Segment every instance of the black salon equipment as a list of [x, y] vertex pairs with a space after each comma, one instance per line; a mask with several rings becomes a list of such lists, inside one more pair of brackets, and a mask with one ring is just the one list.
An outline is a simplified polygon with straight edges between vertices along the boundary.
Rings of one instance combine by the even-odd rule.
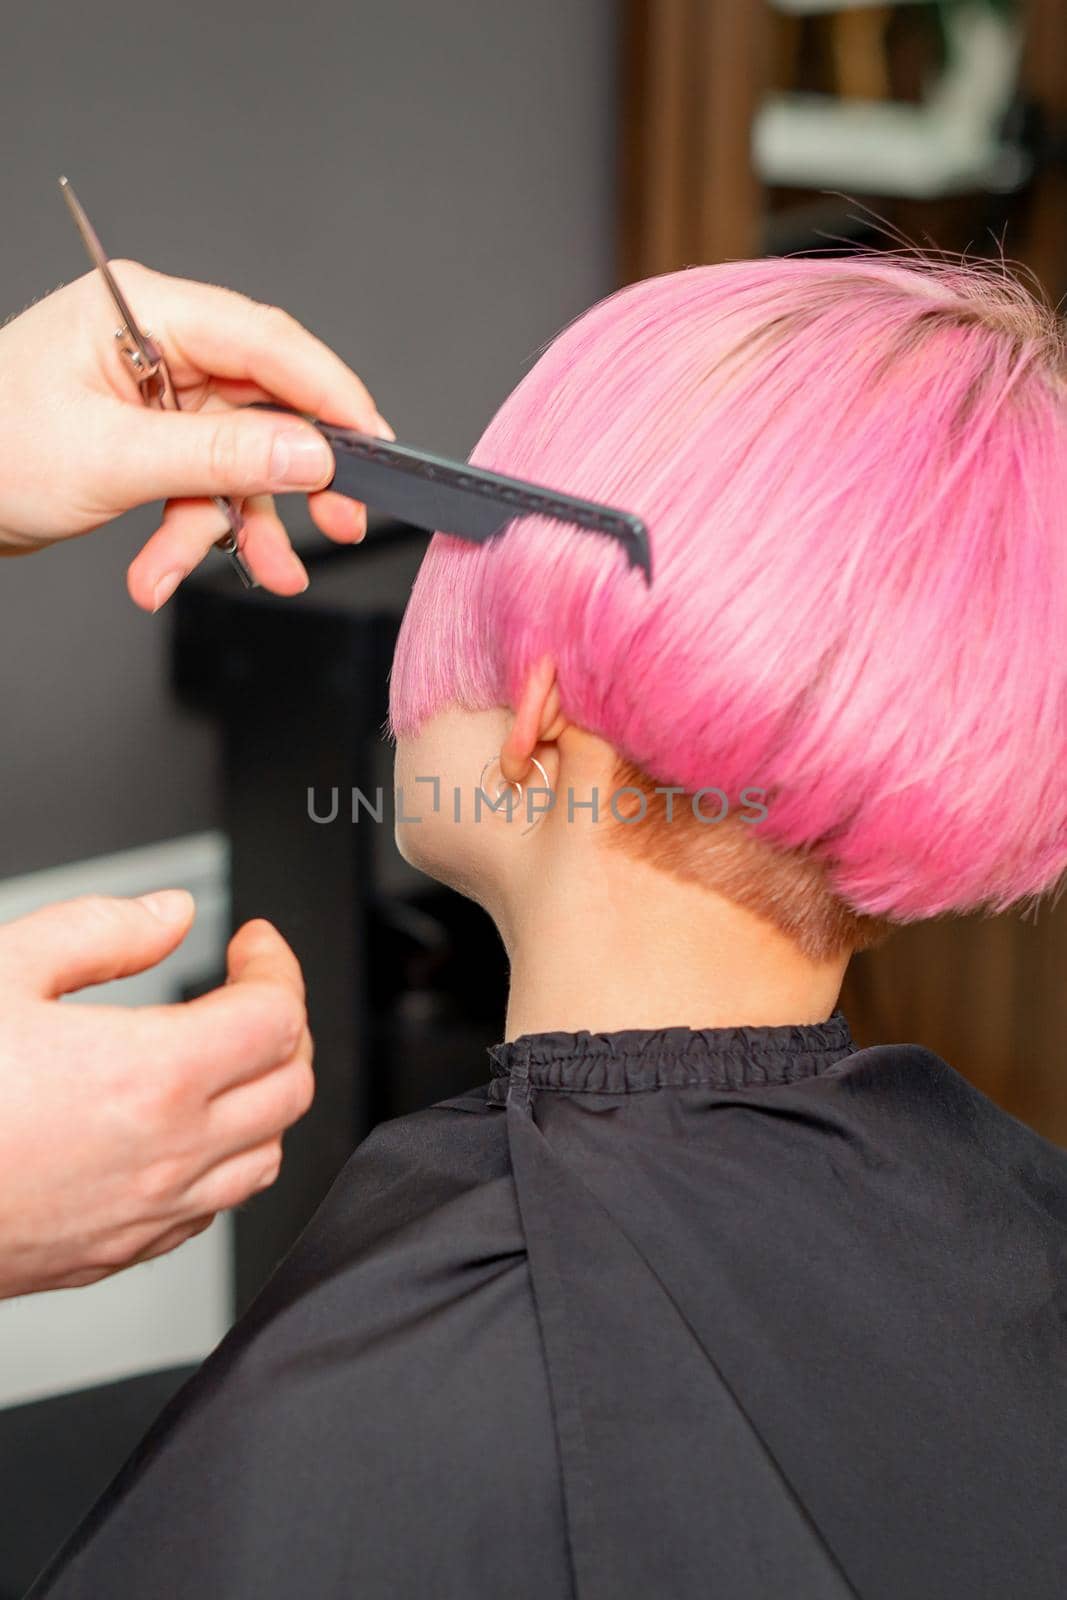
[[182, 586], [174, 601], [173, 677], [181, 700], [215, 721], [220, 744], [222, 821], [231, 845], [232, 926], [261, 915], [270, 919], [297, 950], [307, 982], [317, 1086], [313, 1109], [286, 1135], [283, 1171], [275, 1186], [235, 1212], [236, 1306], [243, 1309], [314, 1210], [351, 1151], [377, 1121], [422, 1107], [470, 1086], [471, 1061], [501, 1036], [507, 970], [498, 935], [484, 912], [405, 865], [392, 842], [392, 750], [381, 735], [387, 709], [387, 677], [399, 621], [427, 540], [425, 534], [394, 524], [377, 524], [361, 547], [306, 555], [311, 589], [294, 599], [238, 589], [226, 571], [204, 572]]

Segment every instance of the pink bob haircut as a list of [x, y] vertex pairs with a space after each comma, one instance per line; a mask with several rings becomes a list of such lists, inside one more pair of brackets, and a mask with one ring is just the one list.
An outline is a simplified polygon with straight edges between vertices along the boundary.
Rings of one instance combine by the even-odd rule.
[[[527, 673], [546, 653], [555, 659], [564, 714], [615, 747], [629, 782], [766, 792], [766, 819], [743, 830], [785, 861], [812, 865], [847, 918], [806, 945], [814, 951], [877, 941], [869, 929], [957, 910], [998, 911], [1050, 888], [1067, 866], [1067, 401], [1064, 342], [1056, 317], [1002, 268], [867, 258], [757, 260], [688, 269], [623, 288], [567, 327], [503, 404], [471, 461], [640, 513], [649, 525], [654, 575], [651, 589], [607, 539], [529, 518], [481, 548], [437, 533], [425, 557], [402, 626], [391, 679], [390, 732], [404, 738], [444, 707], [514, 706]], [[657, 859], [694, 876], [681, 844]], [[780, 884], [759, 902], [773, 916], [790, 897]], [[703, 826], [698, 849], [710, 864], [718, 829]], [[803, 914], [777, 918], [804, 935]]]

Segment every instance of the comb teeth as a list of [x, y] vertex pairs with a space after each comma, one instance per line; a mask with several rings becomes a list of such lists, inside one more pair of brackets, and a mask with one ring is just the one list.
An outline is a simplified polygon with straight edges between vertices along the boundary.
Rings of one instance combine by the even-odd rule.
[[530, 483], [329, 424], [315, 424], [334, 451], [337, 466], [330, 488], [430, 531], [438, 531], [481, 544], [499, 533], [518, 516], [537, 515], [610, 538], [622, 547], [630, 565], [641, 570], [648, 585], [652, 582], [651, 559], [647, 529], [643, 521], [635, 515]]

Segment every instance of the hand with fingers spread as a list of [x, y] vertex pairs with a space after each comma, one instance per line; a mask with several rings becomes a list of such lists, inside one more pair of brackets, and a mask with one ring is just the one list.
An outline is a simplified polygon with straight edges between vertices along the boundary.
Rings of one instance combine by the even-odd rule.
[[89, 1283], [139, 1261], [164, 1253], [205, 1228], [216, 1214], [272, 1184], [280, 1168], [282, 1132], [306, 1112], [313, 1096], [312, 1052], [299, 965], [281, 937], [267, 922], [248, 923], [232, 940], [228, 956], [229, 981], [224, 988], [183, 1005], [135, 1008], [59, 1003], [59, 995], [156, 965], [180, 943], [191, 923], [194, 903], [184, 891], [168, 891], [139, 900], [83, 899], [48, 908], [0, 929], [0, 1297]]
[[148, 409], [112, 335], [115, 317], [104, 284], [95, 271], [48, 296], [0, 329], [0, 555], [21, 553], [96, 529], [137, 504], [165, 500], [162, 523], [130, 566], [128, 580], [131, 597], [146, 610], [157, 610], [227, 530], [211, 495], [225, 495], [244, 501], [243, 556], [262, 586], [280, 595], [296, 594], [307, 587], [307, 574], [273, 508], [272, 491], [306, 491], [316, 525], [335, 542], [358, 543], [367, 528], [365, 508], [324, 488], [334, 474], [333, 454], [319, 433], [300, 417], [246, 409], [254, 401], [276, 401], [309, 415], [390, 439], [394, 437], [359, 378], [333, 352], [285, 313], [228, 290], [164, 276], [132, 261], [110, 264], [135, 316], [162, 347], [180, 399], [181, 412]]

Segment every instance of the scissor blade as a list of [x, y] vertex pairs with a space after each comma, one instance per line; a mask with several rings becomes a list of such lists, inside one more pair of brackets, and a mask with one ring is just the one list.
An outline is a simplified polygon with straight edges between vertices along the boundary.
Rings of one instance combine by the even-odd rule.
[[140, 352], [147, 367], [155, 364], [156, 354], [140, 330], [125, 298], [111, 271], [107, 256], [93, 227], [67, 178], [61, 176], [59, 183], [62, 194], [92, 262], [102, 275], [129, 336]]

